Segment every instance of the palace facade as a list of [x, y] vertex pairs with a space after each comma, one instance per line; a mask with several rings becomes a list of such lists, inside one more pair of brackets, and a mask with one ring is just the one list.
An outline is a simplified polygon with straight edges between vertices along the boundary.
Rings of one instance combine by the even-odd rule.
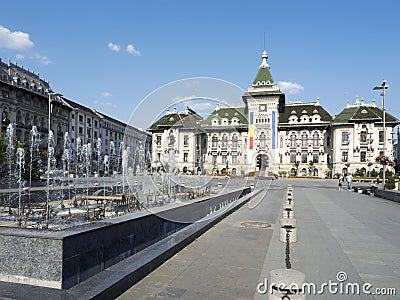
[[[338, 173], [354, 172], [358, 169], [366, 172], [372, 169], [380, 169], [380, 165], [374, 162], [376, 157], [383, 154], [383, 110], [372, 103], [356, 100], [353, 104], [349, 104], [336, 116], [331, 116], [318, 100], [311, 102], [285, 102], [285, 95], [274, 81], [267, 62], [268, 56], [265, 50], [262, 54], [262, 60], [254, 80], [242, 98], [244, 105], [237, 107], [222, 107], [218, 105], [205, 120], [188, 106], [184, 112], [168, 112], [148, 128], [152, 135], [152, 166], [159, 169], [173, 162], [174, 172], [192, 173], [241, 175], [252, 174], [260, 176], [278, 174], [283, 176], [294, 175], [303, 176], [330, 177]], [[387, 140], [385, 155], [393, 160], [393, 136], [395, 127], [400, 123], [398, 119], [386, 112], [386, 136]]]

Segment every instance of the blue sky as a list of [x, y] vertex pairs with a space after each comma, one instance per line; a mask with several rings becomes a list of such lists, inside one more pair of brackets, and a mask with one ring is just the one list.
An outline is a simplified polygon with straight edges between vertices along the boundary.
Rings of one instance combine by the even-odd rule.
[[[396, 1], [173, 1], [86, 1], [71, 1], [8, 1], [3, 3], [0, 21], [0, 56], [4, 62], [9, 58], [49, 80], [53, 89], [71, 99], [126, 122], [138, 103], [150, 93], [161, 86], [173, 81], [196, 76], [224, 79], [246, 90], [251, 83], [261, 62], [264, 31], [271, 70], [275, 81], [297, 84], [286, 90], [286, 100], [314, 101], [318, 96], [322, 105], [332, 114], [338, 114], [348, 101], [353, 102], [357, 95], [369, 103], [374, 97], [380, 106], [380, 93], [371, 89], [386, 79], [389, 85], [386, 106], [389, 112], [400, 118], [400, 59], [399, 19], [400, 4]], [[232, 103], [239, 103], [242, 99], [232, 99]], [[137, 125], [146, 128], [145, 121]]]

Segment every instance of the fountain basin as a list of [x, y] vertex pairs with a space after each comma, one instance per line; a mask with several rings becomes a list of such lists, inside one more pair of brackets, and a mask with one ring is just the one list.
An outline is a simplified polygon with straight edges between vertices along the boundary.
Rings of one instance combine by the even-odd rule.
[[207, 216], [211, 210], [215, 211], [223, 203], [232, 202], [250, 192], [250, 188], [245, 188], [194, 202], [173, 207], [156, 208], [156, 213], [149, 211], [145, 211], [91, 223], [59, 231], [42, 231], [30, 229], [0, 227], [0, 280], [48, 287], [60, 289], [68, 289], [121, 261], [127, 258], [198, 220]]

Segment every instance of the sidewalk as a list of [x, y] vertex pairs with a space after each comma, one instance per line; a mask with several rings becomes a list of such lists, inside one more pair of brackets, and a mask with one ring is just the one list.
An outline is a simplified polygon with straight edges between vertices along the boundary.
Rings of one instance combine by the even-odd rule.
[[[321, 295], [307, 295], [307, 299], [399, 299], [400, 287], [400, 205], [394, 202], [348, 191], [336, 191], [335, 184], [324, 181], [290, 180], [294, 190], [295, 216], [297, 220], [297, 243], [291, 244], [291, 256], [292, 268], [305, 273], [307, 282], [319, 285], [330, 280], [338, 282], [336, 276], [338, 272], [346, 272], [348, 279], [344, 282], [351, 283], [369, 283], [373, 285], [372, 291], [376, 288], [396, 288], [398, 296], [342, 295], [333, 295], [326, 292]], [[259, 281], [266, 279], [270, 270], [284, 268], [284, 243], [271, 242]], [[272, 241], [279, 241], [279, 233], [275, 229]], [[255, 292], [255, 299], [266, 299], [259, 295]]]
[[[347, 295], [333, 295], [326, 292], [321, 295], [307, 295], [307, 299], [399, 299], [400, 287], [400, 207], [398, 203], [357, 193], [336, 190], [336, 181], [312, 180], [281, 180], [273, 181], [272, 188], [265, 197], [263, 192], [250, 203], [225, 219], [152, 273], [120, 296], [121, 299], [267, 299], [267, 295], [260, 295], [256, 290], [257, 284], [267, 279], [270, 270], [284, 268], [285, 264], [284, 250], [285, 244], [279, 241], [279, 219], [281, 215], [281, 205], [287, 184], [292, 183], [295, 202], [295, 217], [297, 221], [297, 242], [291, 245], [291, 267], [306, 274], [306, 282], [318, 284], [330, 281], [338, 282], [336, 276], [339, 271], [346, 272], [348, 283], [370, 283], [375, 288], [389, 287], [397, 290], [397, 296]], [[245, 228], [240, 224], [247, 221], [260, 221], [273, 224], [272, 228]], [[248, 207], [262, 199], [261, 203], [252, 210]], [[263, 189], [268, 186], [267, 182], [259, 182]]]
[[[266, 196], [263, 192], [259, 194], [246, 205], [216, 225], [187, 247], [141, 281], [124, 293], [119, 299], [245, 299], [252, 299], [273, 231], [271, 228], [250, 228], [241, 226], [242, 222], [254, 221], [265, 222], [275, 224], [278, 211], [283, 195], [284, 190], [275, 185]], [[263, 181], [259, 183], [265, 188], [269, 185], [270, 181]], [[256, 208], [250, 209], [253, 205]]]

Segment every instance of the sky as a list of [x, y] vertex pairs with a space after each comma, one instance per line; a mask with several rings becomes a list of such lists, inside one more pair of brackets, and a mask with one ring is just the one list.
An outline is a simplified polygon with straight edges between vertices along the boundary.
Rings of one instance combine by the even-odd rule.
[[[250, 1], [86, 1], [82, 0], [56, 1], [39, 0], [34, 2], [21, 0], [17, 2], [7, 1], [2, 3], [0, 23], [0, 58], [4, 61], [10, 60], [37, 73], [49, 83], [53, 90], [62, 94], [67, 98], [95, 109], [124, 122], [128, 121], [139, 104], [156, 90], [172, 82], [195, 77], [209, 77], [228, 82], [244, 90], [250, 86], [261, 62], [265, 34], [265, 48], [269, 56], [268, 62], [275, 82], [279, 82], [289, 101], [315, 101], [318, 97], [321, 104], [333, 115], [338, 114], [348, 102], [353, 103], [357, 95], [368, 104], [374, 97], [377, 105], [381, 105], [381, 95], [372, 89], [386, 79], [389, 86], [386, 95], [386, 110], [400, 119], [400, 59], [400, 33], [400, 1], [383, 1]], [[153, 122], [152, 106], [148, 105], [138, 116], [134, 116], [133, 125], [146, 128]], [[156, 100], [168, 106], [171, 100], [159, 93]], [[234, 99], [224, 99], [232, 104], [241, 104], [240, 94]], [[201, 112], [210, 106], [193, 104]], [[176, 97], [184, 97], [190, 94], [182, 94], [176, 89]]]

